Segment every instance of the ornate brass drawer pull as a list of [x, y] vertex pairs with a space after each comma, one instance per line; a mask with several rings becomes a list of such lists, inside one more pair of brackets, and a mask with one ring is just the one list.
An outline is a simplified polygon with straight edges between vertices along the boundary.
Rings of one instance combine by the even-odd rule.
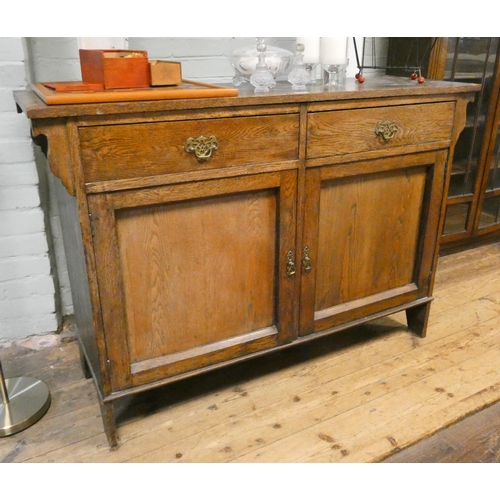
[[186, 140], [185, 149], [188, 153], [194, 154], [198, 160], [198, 161], [202, 162], [206, 161], [211, 158], [213, 152], [218, 149], [218, 139], [213, 135], [209, 137], [201, 136], [195, 139], [191, 137]]
[[376, 124], [375, 130], [375, 135], [380, 138], [387, 142], [393, 138], [396, 133], [397, 133], [398, 129], [397, 125], [395, 121], [381, 121]]
[[312, 264], [310, 256], [310, 250], [308, 246], [305, 246], [304, 250], [303, 251], [302, 264], [302, 268], [304, 272], [308, 271], [312, 268]]
[[293, 258], [293, 254], [292, 250], [289, 250], [287, 254], [286, 261], [286, 272], [287, 276], [293, 276], [296, 272], [296, 267]]

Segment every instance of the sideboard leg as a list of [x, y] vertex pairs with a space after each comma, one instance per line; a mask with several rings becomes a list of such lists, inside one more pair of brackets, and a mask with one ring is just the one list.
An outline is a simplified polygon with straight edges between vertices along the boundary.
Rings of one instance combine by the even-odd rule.
[[421, 305], [410, 308], [406, 310], [406, 315], [407, 319], [408, 327], [412, 332], [420, 336], [421, 338], [425, 338], [426, 334], [431, 302], [427, 302], [426, 304]]
[[114, 406], [113, 402], [100, 402], [100, 406], [103, 422], [104, 428], [109, 445], [111, 450], [117, 449], [118, 445], [118, 438], [115, 415]]

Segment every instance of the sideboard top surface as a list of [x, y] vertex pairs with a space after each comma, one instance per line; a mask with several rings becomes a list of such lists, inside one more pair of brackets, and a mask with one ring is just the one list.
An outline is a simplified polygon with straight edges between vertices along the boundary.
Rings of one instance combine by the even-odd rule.
[[106, 115], [128, 113], [154, 112], [222, 107], [250, 106], [288, 104], [310, 102], [339, 101], [357, 99], [428, 96], [433, 95], [458, 94], [478, 91], [481, 86], [476, 84], [436, 81], [427, 81], [421, 85], [408, 78], [399, 77], [384, 76], [368, 78], [362, 85], [353, 78], [348, 78], [340, 90], [326, 91], [322, 85], [311, 86], [307, 92], [293, 92], [289, 83], [280, 82], [267, 94], [256, 94], [250, 85], [240, 88], [238, 96], [188, 99], [181, 99], [82, 104], [47, 105], [31, 90], [14, 91], [14, 98], [20, 112], [24, 112], [29, 119], [59, 118], [68, 117]]

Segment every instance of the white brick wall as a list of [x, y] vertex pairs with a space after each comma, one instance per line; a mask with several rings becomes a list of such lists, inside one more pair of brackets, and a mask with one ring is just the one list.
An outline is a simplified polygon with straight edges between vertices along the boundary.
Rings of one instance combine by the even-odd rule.
[[[79, 46], [77, 37], [35, 37], [26, 39], [26, 45], [33, 81], [51, 81], [80, 80], [81, 76], [78, 51]], [[53, 256], [53, 263], [56, 269], [57, 276], [59, 307], [61, 316], [73, 315], [73, 305], [67, 267], [67, 261], [63, 245], [58, 209], [53, 187], [53, 178], [48, 174], [49, 169], [46, 159], [36, 147], [36, 161], [38, 165], [38, 170], [43, 177], [43, 189], [41, 190], [42, 204], [46, 212], [48, 220], [47, 230], [51, 235], [49, 248]]]
[[5, 344], [31, 335], [55, 332], [58, 327], [54, 281], [51, 270], [44, 215], [40, 205], [39, 180], [30, 133], [29, 120], [23, 115], [17, 113], [12, 92], [27, 86], [22, 38], [5, 37], [0, 39], [0, 343]]

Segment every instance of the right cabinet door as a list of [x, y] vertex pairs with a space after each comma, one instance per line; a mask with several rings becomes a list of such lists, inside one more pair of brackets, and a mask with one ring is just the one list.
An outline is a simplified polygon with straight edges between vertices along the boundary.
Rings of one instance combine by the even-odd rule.
[[434, 249], [438, 234], [443, 192], [446, 150], [437, 151], [336, 165], [308, 168], [306, 175], [306, 200], [305, 204], [302, 257], [300, 336], [335, 328], [405, 304], [415, 304], [429, 297], [432, 285], [432, 271], [435, 258]]

